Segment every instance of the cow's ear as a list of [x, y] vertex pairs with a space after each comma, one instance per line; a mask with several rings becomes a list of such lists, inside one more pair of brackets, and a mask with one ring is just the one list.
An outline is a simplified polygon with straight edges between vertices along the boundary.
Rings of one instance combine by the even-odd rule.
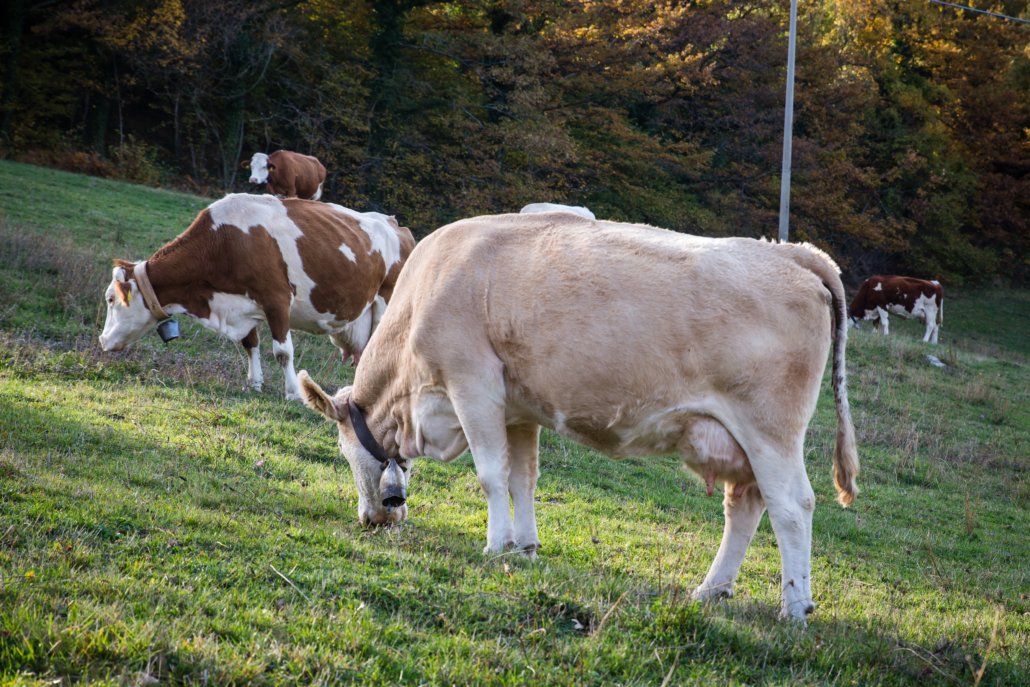
[[240, 167], [244, 169], [249, 169], [250, 167], [250, 161], [248, 160], [244, 160], [240, 162]]
[[120, 259], [116, 259], [113, 261], [114, 269], [113, 267], [112, 277], [113, 281], [122, 281], [126, 280], [128, 276], [132, 274], [136, 263]]
[[339, 421], [348, 416], [346, 396], [342, 395], [335, 397], [328, 396], [322, 389], [309, 375], [306, 370], [301, 370], [298, 374], [298, 378], [301, 394], [306, 405], [331, 420]]
[[276, 168], [274, 164], [268, 164], [267, 167], [268, 171], [270, 172], [275, 170]]
[[115, 291], [118, 299], [125, 307], [129, 307], [133, 296], [132, 285], [130, 282], [124, 281], [119, 281], [115, 283]]

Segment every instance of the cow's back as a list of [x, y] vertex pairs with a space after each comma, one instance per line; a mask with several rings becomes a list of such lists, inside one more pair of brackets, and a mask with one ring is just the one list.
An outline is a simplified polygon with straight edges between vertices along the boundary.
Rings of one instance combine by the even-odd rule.
[[808, 422], [829, 346], [829, 297], [820, 280], [793, 260], [777, 245], [742, 239], [708, 240], [645, 226], [588, 220], [572, 215], [508, 215], [464, 220], [438, 230], [415, 248], [398, 283], [394, 301], [366, 353], [368, 380], [359, 368], [355, 394], [363, 384], [382, 387], [376, 375], [408, 376], [454, 374], [480, 364], [480, 357], [494, 354], [503, 364], [508, 401], [539, 423], [562, 427], [585, 444], [613, 453], [620, 441], [619, 428], [644, 425], [647, 417], [673, 407], [717, 403], [746, 406], [767, 387], [799, 391], [798, 402], [748, 412], [766, 413], [766, 420], [792, 427]]

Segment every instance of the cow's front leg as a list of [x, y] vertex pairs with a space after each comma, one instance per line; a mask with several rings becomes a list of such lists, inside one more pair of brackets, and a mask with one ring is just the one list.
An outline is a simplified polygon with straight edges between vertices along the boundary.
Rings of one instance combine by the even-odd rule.
[[257, 392], [261, 392], [263, 381], [263, 373], [261, 365], [259, 344], [260, 340], [258, 328], [256, 325], [241, 341], [248, 359], [248, 382], [252, 389]]
[[508, 487], [514, 511], [514, 536], [516, 545], [533, 559], [540, 546], [535, 515], [534, 500], [535, 490], [539, 472], [539, 425], [530, 424], [507, 426], [508, 460], [510, 468]]
[[791, 617], [801, 622], [815, 609], [811, 594], [811, 543], [812, 519], [815, 503], [814, 493], [804, 468], [801, 449], [778, 455], [774, 452], [764, 453], [759, 460], [750, 460], [766, 506], [781, 554], [782, 615]]
[[882, 332], [883, 336], [887, 336], [889, 333], [889, 324], [888, 315], [887, 311], [882, 308], [877, 308], [877, 312], [882, 328]]
[[733, 596], [736, 578], [745, 555], [765, 509], [765, 504], [757, 485], [751, 485], [746, 488], [741, 496], [734, 496], [734, 486], [727, 484], [725, 488], [724, 507], [725, 516], [724, 535], [717, 554], [705, 579], [694, 591], [694, 598], [705, 599]]
[[490, 375], [468, 380], [453, 380], [449, 391], [453, 405], [472, 454], [479, 482], [486, 497], [488, 510], [487, 543], [484, 553], [498, 552], [515, 545], [515, 540], [509, 500], [509, 478], [510, 470], [503, 402], [504, 388], [498, 363], [495, 380]]
[[284, 371], [285, 383], [285, 395], [288, 400], [304, 401], [300, 393], [298, 379], [294, 367], [294, 348], [289, 327], [289, 307], [280, 310], [272, 311], [266, 309], [266, 318], [272, 333], [273, 341], [273, 353], [277, 361]]

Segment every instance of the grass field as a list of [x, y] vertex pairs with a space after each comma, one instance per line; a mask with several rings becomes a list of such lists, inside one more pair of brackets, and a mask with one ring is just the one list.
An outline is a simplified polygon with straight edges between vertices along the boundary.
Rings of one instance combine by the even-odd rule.
[[[305, 408], [284, 400], [281, 373], [267, 356], [265, 393], [244, 392], [245, 366], [232, 344], [186, 321], [181, 339], [166, 347], [152, 334], [126, 353], [104, 354], [96, 345], [102, 289], [110, 277], [109, 258], [146, 256], [190, 223], [204, 199], [0, 162], [0, 350], [0, 684], [176, 684], [601, 685], [1025, 685], [1030, 683], [1030, 301], [1025, 292], [963, 290], [947, 301], [941, 346], [926, 346], [912, 336], [922, 327], [893, 318], [890, 339], [862, 330], [848, 340], [849, 387], [863, 468], [860, 499], [847, 511], [834, 504], [830, 465], [835, 416], [827, 382], [809, 432], [806, 461], [817, 497], [813, 539], [813, 591], [818, 608], [806, 630], [779, 619], [779, 554], [767, 517], [756, 534], [731, 601], [704, 606], [685, 597], [706, 572], [721, 539], [723, 507], [669, 457], [613, 461], [544, 431], [537, 508], [543, 552], [532, 564], [517, 555], [484, 556], [486, 508], [468, 455], [447, 466], [416, 462], [405, 527], [364, 531], [356, 522], [356, 489], [336, 443], [336, 429]], [[295, 333], [299, 364], [327, 388], [343, 385], [351, 374], [327, 340]], [[9, 192], [14, 178], [51, 197], [32, 203]], [[925, 362], [931, 352], [950, 366], [944, 371]]]

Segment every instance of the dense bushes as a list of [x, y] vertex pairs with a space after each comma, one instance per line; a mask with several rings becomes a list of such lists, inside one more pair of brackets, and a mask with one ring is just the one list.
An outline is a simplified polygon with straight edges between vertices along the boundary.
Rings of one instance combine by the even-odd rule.
[[[697, 3], [564, 0], [313, 0], [284, 2], [232, 0], [65, 0], [34, 5], [14, 0], [6, 10], [1, 132], [8, 157], [42, 150], [93, 173], [151, 184], [178, 178], [196, 188], [249, 189], [236, 164], [255, 150], [291, 149], [318, 155], [330, 170], [326, 197], [353, 207], [397, 214], [420, 234], [469, 214], [510, 211], [532, 201], [583, 202], [601, 217], [638, 221], [708, 235], [771, 235], [776, 232], [784, 86], [786, 4], [769, 0], [705, 0]], [[1022, 25], [913, 0], [817, 0], [800, 4], [791, 235], [832, 249], [854, 280], [889, 269], [952, 282], [998, 275], [1030, 279], [1030, 35]], [[1027, 11], [1025, 0], [1004, 4], [1009, 15]]]

